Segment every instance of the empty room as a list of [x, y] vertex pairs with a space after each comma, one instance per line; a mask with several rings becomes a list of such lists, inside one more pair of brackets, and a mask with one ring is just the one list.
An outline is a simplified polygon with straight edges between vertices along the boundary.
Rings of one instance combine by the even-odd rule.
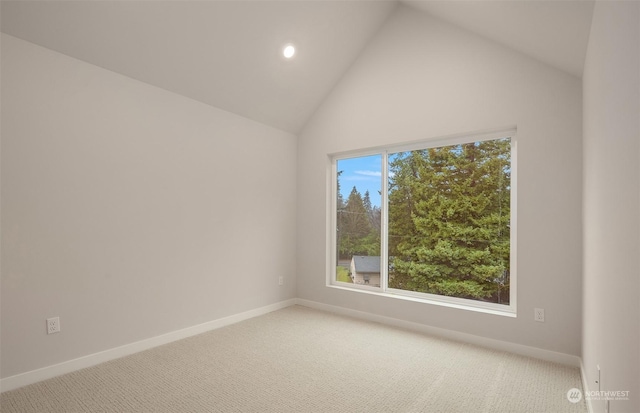
[[378, 1], [374, 0], [207, 1], [185, 0], [0, 1], [0, 233], [0, 411], [5, 412], [452, 412], [640, 413], [640, 2], [575, 0]]

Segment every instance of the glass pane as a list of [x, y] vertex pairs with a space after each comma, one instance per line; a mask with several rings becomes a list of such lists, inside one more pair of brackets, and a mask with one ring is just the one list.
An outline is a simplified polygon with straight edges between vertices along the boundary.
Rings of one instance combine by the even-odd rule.
[[510, 238], [511, 145], [509, 138], [469, 143], [390, 154], [388, 160], [388, 190], [389, 226], [388, 243], [389, 265], [389, 287], [399, 289], [504, 304], [509, 304]]
[[382, 165], [382, 155], [369, 156], [337, 160], [337, 204], [336, 213], [337, 231], [336, 236], [337, 262], [336, 281], [380, 287], [381, 221]]

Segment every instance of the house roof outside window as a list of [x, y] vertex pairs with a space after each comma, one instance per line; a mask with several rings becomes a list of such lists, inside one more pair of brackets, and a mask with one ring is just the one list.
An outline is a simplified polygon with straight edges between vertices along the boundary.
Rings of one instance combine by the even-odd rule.
[[356, 273], [373, 273], [380, 274], [380, 256], [353, 256], [354, 265]]

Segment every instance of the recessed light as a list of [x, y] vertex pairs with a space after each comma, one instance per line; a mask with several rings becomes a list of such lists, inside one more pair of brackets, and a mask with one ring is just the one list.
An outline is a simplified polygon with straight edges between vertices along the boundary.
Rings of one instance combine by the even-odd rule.
[[283, 48], [283, 54], [285, 58], [289, 59], [293, 57], [295, 53], [295, 48], [293, 45], [289, 44]]

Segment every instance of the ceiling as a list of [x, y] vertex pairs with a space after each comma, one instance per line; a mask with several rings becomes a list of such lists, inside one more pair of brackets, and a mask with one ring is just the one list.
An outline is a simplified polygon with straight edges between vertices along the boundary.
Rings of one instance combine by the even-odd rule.
[[[317, 0], [297, 1], [190, 1], [186, 0], [56, 1], [2, 0], [0, 28], [3, 32], [104, 68], [288, 132], [298, 133], [316, 109], [390, 15], [399, 3], [378, 0], [342, 1]], [[593, 5], [592, 1], [551, 1], [519, 0], [501, 1], [402, 1], [418, 13], [427, 13], [515, 49], [578, 77], [582, 75]], [[292, 60], [283, 59], [281, 52], [286, 43], [293, 43], [298, 50]]]
[[[360, 51], [396, 5], [390, 2], [335, 1], [27, 1], [2, 1], [1, 26], [3, 32], [96, 65], [289, 132], [297, 132], [355, 59]], [[282, 57], [282, 47], [290, 42], [297, 46], [297, 56], [289, 61]]]
[[578, 77], [582, 76], [594, 4], [592, 0], [537, 0], [483, 1], [479, 0], [465, 1], [408, 1], [403, 2], [410, 6], [512, 48]]

